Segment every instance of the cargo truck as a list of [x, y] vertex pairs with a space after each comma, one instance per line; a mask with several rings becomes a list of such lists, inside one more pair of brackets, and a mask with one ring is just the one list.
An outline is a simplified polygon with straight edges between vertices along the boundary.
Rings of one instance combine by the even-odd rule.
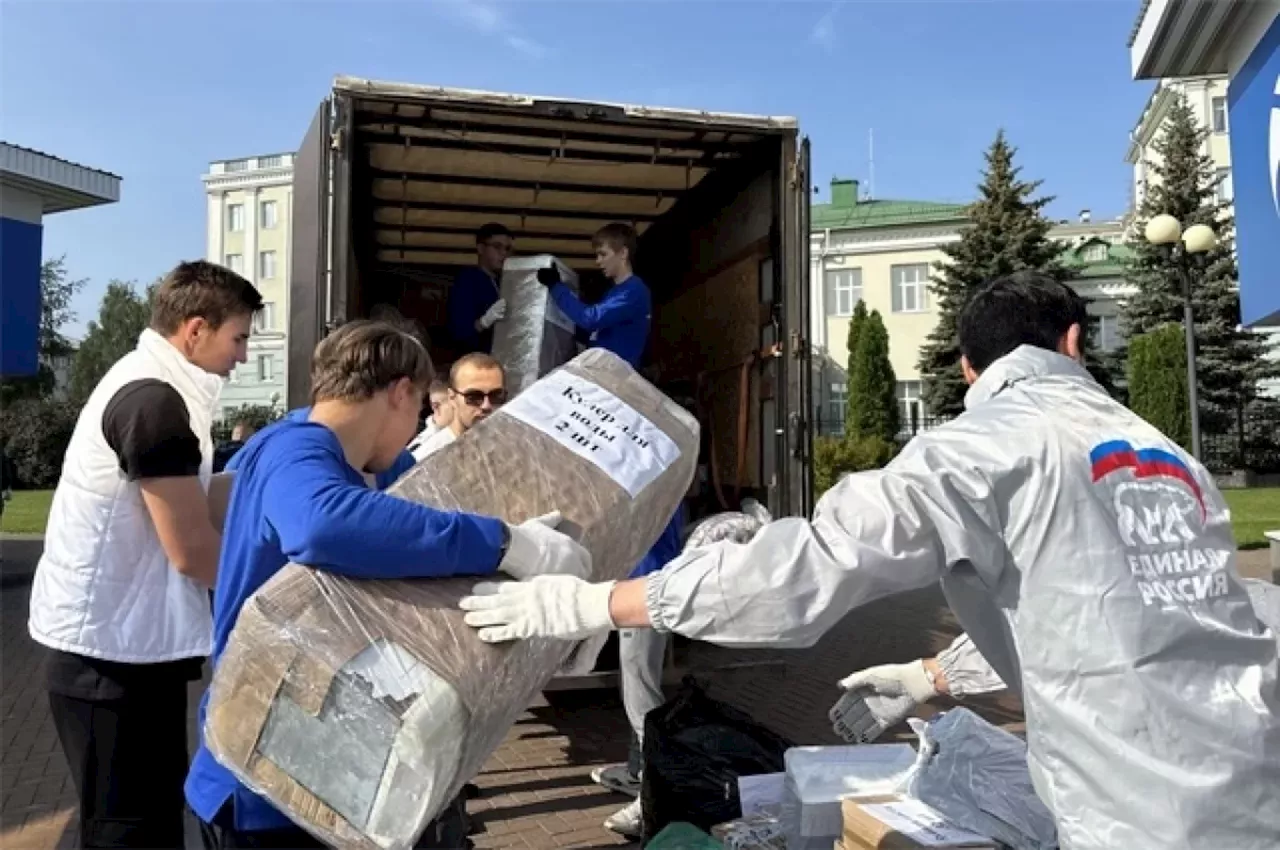
[[692, 399], [704, 431], [702, 512], [734, 508], [745, 495], [758, 499], [777, 516], [809, 514], [812, 501], [808, 261], [809, 147], [792, 118], [627, 105], [376, 81], [342, 76], [320, 104], [294, 161], [287, 393], [290, 408], [307, 403], [310, 352], [325, 333], [345, 321], [391, 307], [424, 327], [440, 365], [451, 359], [442, 329], [449, 286], [456, 272], [475, 263], [475, 231], [486, 222], [499, 222], [513, 231], [516, 255], [553, 254], [578, 271], [584, 292], [603, 291], [603, 280], [595, 270], [590, 235], [609, 221], [629, 222], [640, 234], [636, 271], [653, 290], [654, 314], [644, 374], [675, 398]]

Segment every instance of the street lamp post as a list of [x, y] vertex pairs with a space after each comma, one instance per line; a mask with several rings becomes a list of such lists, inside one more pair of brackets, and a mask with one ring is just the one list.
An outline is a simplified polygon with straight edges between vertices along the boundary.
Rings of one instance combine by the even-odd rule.
[[1173, 215], [1162, 214], [1154, 217], [1146, 224], [1145, 235], [1147, 241], [1154, 245], [1167, 247], [1178, 274], [1182, 290], [1185, 332], [1188, 390], [1192, 451], [1193, 457], [1200, 461], [1201, 452], [1195, 348], [1195, 336], [1191, 286], [1192, 256], [1205, 254], [1216, 246], [1216, 236], [1209, 226], [1202, 224], [1191, 225], [1185, 231]]

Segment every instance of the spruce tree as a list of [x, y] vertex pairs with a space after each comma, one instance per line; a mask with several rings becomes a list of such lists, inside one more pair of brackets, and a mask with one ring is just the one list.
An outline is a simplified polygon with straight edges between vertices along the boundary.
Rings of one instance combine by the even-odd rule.
[[856, 398], [852, 391], [860, 333], [868, 315], [868, 311], [864, 301], [859, 299], [851, 315], [847, 338], [846, 387], [847, 396], [846, 400], [845, 429], [848, 434], [849, 423], [857, 419]]
[[1260, 335], [1239, 328], [1240, 310], [1232, 235], [1233, 222], [1216, 196], [1217, 179], [1212, 161], [1202, 152], [1208, 134], [1182, 96], [1176, 95], [1161, 134], [1152, 145], [1158, 157], [1146, 165], [1151, 178], [1143, 202], [1138, 209], [1126, 279], [1137, 291], [1123, 305], [1122, 328], [1127, 339], [1148, 333], [1169, 323], [1184, 324], [1183, 285], [1168, 248], [1151, 245], [1143, 236], [1147, 222], [1159, 213], [1173, 215], [1185, 229], [1196, 223], [1213, 227], [1219, 241], [1214, 250], [1193, 259], [1191, 298], [1193, 308], [1200, 423], [1204, 434], [1231, 434], [1238, 411], [1255, 397], [1258, 380], [1276, 374], [1276, 368], [1266, 360], [1266, 343]]
[[931, 279], [931, 291], [940, 319], [920, 352], [919, 368], [923, 379], [922, 400], [931, 415], [950, 417], [962, 412], [966, 387], [960, 370], [957, 331], [957, 316], [975, 289], [997, 277], [1027, 268], [1039, 270], [1065, 282], [1075, 275], [1059, 261], [1064, 246], [1048, 237], [1052, 225], [1042, 212], [1053, 197], [1033, 197], [1041, 182], [1020, 180], [1020, 168], [1014, 165], [1015, 148], [1009, 145], [1001, 130], [985, 155], [986, 163], [978, 199], [969, 209], [971, 224], [962, 232], [960, 240], [941, 247], [947, 258]]
[[899, 431], [900, 419], [896, 395], [896, 377], [889, 357], [889, 338], [879, 311], [871, 311], [862, 324], [849, 380], [850, 418], [846, 420], [846, 436], [853, 438], [877, 437], [885, 441], [892, 441]]

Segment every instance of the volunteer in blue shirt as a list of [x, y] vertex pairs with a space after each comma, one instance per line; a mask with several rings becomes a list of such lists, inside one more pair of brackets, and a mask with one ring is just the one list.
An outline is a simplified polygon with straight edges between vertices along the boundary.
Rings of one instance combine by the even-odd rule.
[[493, 338], [493, 326], [506, 316], [506, 301], [500, 297], [500, 280], [503, 267], [513, 248], [513, 235], [502, 224], [488, 223], [476, 232], [477, 264], [460, 272], [450, 288], [446, 310], [447, 328], [453, 344], [455, 358], [474, 352], [491, 353]]
[[549, 287], [551, 296], [558, 307], [581, 329], [591, 334], [591, 346], [607, 349], [638, 369], [647, 344], [652, 312], [651, 294], [645, 283], [632, 270], [637, 248], [637, 237], [634, 229], [623, 223], [611, 223], [600, 229], [592, 239], [596, 257], [596, 264], [613, 285], [598, 305], [587, 306], [562, 282], [554, 264], [538, 271], [538, 280]]
[[[587, 306], [563, 283], [554, 264], [538, 271], [538, 280], [548, 287], [554, 303], [581, 329], [591, 334], [591, 346], [607, 349], [638, 369], [646, 348], [651, 324], [652, 303], [649, 288], [632, 270], [638, 239], [632, 226], [614, 222], [600, 229], [593, 238], [597, 266], [613, 284], [599, 304]], [[630, 838], [640, 838], [641, 814], [639, 802], [641, 745], [645, 714], [663, 703], [661, 685], [667, 638], [653, 630], [626, 630], [619, 634], [619, 662], [622, 696], [632, 733], [628, 763], [594, 769], [592, 779], [605, 788], [636, 797], [636, 801], [607, 818], [605, 827]], [[682, 514], [678, 511], [653, 547], [631, 573], [633, 579], [655, 572], [679, 554]]]
[[[587, 575], [591, 557], [582, 547], [553, 528], [560, 518], [554, 514], [511, 527], [496, 518], [436, 510], [369, 489], [362, 473], [385, 473], [403, 465], [432, 372], [430, 359], [420, 341], [390, 324], [359, 320], [343, 326], [319, 343], [312, 360], [313, 407], [295, 412], [254, 436], [232, 461], [236, 476], [226, 521], [215, 591], [213, 666], [215, 671], [245, 600], [290, 561], [351, 578], [382, 579], [490, 574], [499, 570], [519, 580], [556, 571]], [[320, 848], [324, 846], [219, 764], [202, 739], [208, 694], [200, 706], [201, 743], [184, 784], [187, 802], [199, 819], [206, 848], [259, 847]], [[418, 846], [463, 846], [463, 835], [429, 828]]]

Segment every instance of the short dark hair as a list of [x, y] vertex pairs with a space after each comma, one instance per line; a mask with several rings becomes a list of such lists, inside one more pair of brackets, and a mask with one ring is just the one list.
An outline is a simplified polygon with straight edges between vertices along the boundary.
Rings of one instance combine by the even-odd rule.
[[631, 225], [620, 222], [613, 222], [599, 229], [594, 235], [592, 241], [593, 248], [605, 245], [616, 251], [627, 249], [629, 263], [635, 264], [638, 242], [636, 231]]
[[490, 355], [480, 352], [474, 352], [464, 355], [452, 364], [449, 374], [449, 384], [451, 388], [456, 389], [456, 379], [462, 369], [468, 366], [478, 370], [497, 370], [503, 374], [504, 384], [506, 375], [505, 370], [500, 361]]
[[356, 320], [342, 325], [323, 339], [313, 353], [311, 367], [312, 401], [359, 401], [367, 399], [401, 379], [408, 378], [424, 392], [435, 374], [431, 359], [422, 342], [410, 333], [393, 323], [373, 320]]
[[438, 377], [432, 379], [428, 387], [427, 392], [428, 396], [439, 393], [447, 392], [449, 388], [447, 383]]
[[240, 275], [222, 266], [202, 260], [180, 263], [163, 278], [153, 297], [150, 324], [152, 329], [165, 336], [173, 334], [189, 319], [202, 318], [215, 330], [232, 317], [238, 315], [252, 315], [263, 307], [263, 297], [250, 282]]
[[1086, 301], [1069, 286], [1042, 272], [1023, 270], [991, 280], [977, 290], [963, 307], [958, 320], [959, 349], [975, 371], [981, 371], [997, 360], [1025, 344], [1056, 352], [1062, 336], [1075, 324], [1081, 325], [1081, 346], [1088, 320]]
[[507, 227], [497, 222], [490, 222], [480, 227], [477, 231], [475, 236], [477, 245], [485, 243], [490, 239], [496, 236], [503, 236], [514, 239], [513, 235]]

